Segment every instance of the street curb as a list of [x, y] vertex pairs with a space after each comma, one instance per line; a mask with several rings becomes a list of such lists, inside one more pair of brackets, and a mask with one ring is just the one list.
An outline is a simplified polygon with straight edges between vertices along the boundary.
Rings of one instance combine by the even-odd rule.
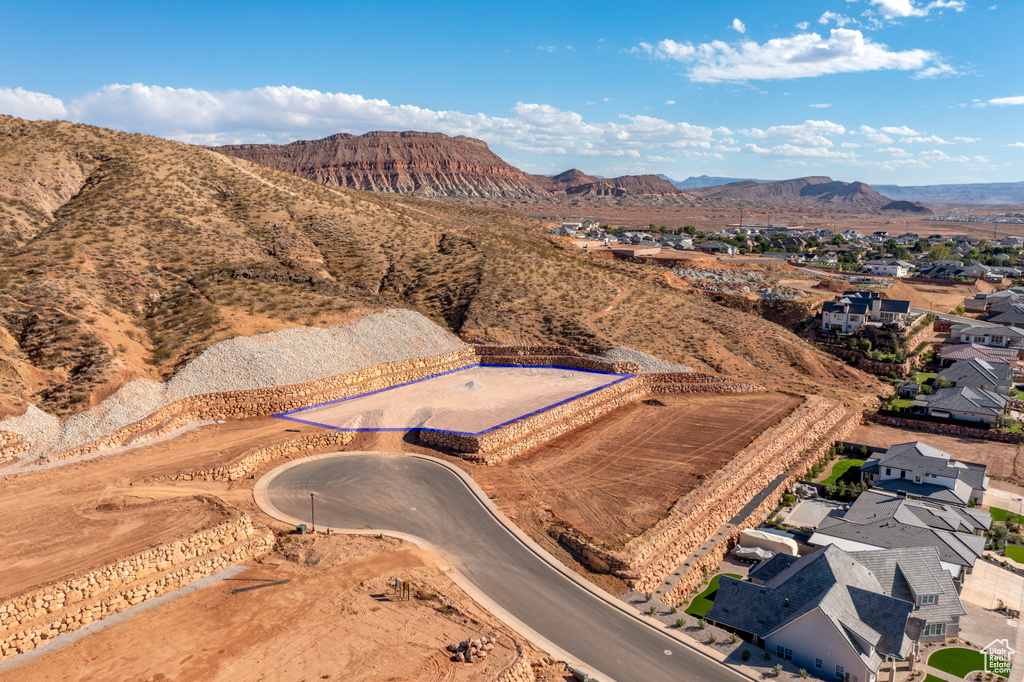
[[[661, 635], [717, 663], [738, 677], [756, 682], [762, 681], [731, 666], [680, 635], [669, 630], [660, 622], [648, 617], [572, 571], [541, 547], [499, 510], [470, 475], [452, 464], [431, 456], [416, 454], [384, 453], [369, 451], [348, 451], [341, 453], [320, 454], [288, 462], [272, 470], [259, 479], [253, 489], [253, 498], [258, 507], [270, 516], [286, 523], [298, 525], [306, 521], [282, 513], [271, 503], [268, 492], [270, 483], [280, 474], [292, 468], [312, 461], [356, 455], [371, 455], [415, 458], [444, 467], [457, 476], [481, 504], [502, 527], [547, 565], [585, 591]], [[439, 550], [423, 538], [391, 530], [339, 529], [331, 527], [332, 532], [356, 535], [384, 535], [405, 540], [438, 555], [445, 564], [454, 582], [479, 604], [537, 647], [575, 667], [583, 667], [607, 682], [615, 682], [611, 677], [592, 668], [545, 638], [494, 602], [447, 561]]]

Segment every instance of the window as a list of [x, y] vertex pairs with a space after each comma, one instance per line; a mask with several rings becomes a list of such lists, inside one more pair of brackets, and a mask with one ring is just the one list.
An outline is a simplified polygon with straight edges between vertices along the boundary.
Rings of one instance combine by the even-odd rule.
[[945, 634], [945, 623], [938, 623], [926, 625], [923, 632], [923, 636], [937, 636]]
[[891, 475], [891, 468], [886, 468], [886, 474], [887, 476]]
[[841, 665], [836, 665], [835, 670], [835, 677], [839, 679], [843, 678], [845, 674], [845, 668]]
[[776, 654], [777, 658], [783, 658], [787, 661], [792, 661], [793, 655], [793, 650], [789, 648], [786, 648], [781, 645], [777, 645]]
[[936, 603], [936, 595], [921, 595], [921, 605], [932, 605]]
[[823, 660], [819, 658], [815, 658], [815, 668], [818, 669], [822, 669], [823, 667]]

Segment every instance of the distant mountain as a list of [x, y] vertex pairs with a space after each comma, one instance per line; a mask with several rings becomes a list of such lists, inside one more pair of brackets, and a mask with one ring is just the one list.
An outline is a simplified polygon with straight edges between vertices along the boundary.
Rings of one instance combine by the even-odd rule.
[[909, 213], [914, 213], [924, 215], [931, 215], [935, 214], [932, 210], [918, 203], [902, 200], [894, 200], [879, 209], [884, 212], [889, 211], [893, 211]]
[[861, 182], [849, 182], [837, 181], [825, 176], [814, 176], [781, 181], [761, 182], [749, 180], [724, 185], [690, 189], [689, 193], [701, 197], [716, 199], [742, 200], [769, 203], [809, 203], [838, 205], [876, 210], [890, 203], [890, 199], [880, 194], [869, 186]]
[[1024, 181], [1013, 183], [988, 183], [915, 186], [875, 185], [877, 190], [890, 198], [911, 201], [921, 201], [933, 203], [991, 204], [1008, 203], [1024, 203]]
[[248, 144], [216, 147], [216, 151], [277, 168], [326, 185], [395, 193], [458, 198], [537, 198], [552, 195], [595, 196], [684, 195], [670, 183], [652, 175], [601, 178], [573, 169], [552, 177], [528, 174], [509, 164], [491, 151], [485, 142], [470, 137], [408, 131], [404, 132], [372, 132], [357, 136], [343, 133], [312, 141], [298, 141], [283, 145]]
[[[749, 178], [732, 178], [703, 175], [699, 176], [691, 176], [682, 181], [676, 181], [663, 174], [658, 174], [658, 177], [668, 181], [676, 187], [685, 190], [696, 188], [719, 186], [749, 180]], [[766, 181], [757, 181], [760, 182], [768, 182]]]

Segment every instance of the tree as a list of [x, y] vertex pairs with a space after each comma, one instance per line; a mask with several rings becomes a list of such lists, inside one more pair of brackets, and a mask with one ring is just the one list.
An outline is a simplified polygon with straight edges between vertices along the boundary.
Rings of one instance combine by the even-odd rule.
[[696, 234], [697, 231], [695, 227], [691, 225], [688, 225], [683, 228], [684, 232], [692, 236]]
[[949, 388], [953, 386], [953, 382], [946, 377], [942, 376], [937, 376], [933, 381], [933, 388], [936, 389]]
[[931, 247], [928, 252], [928, 257], [929, 261], [949, 260], [952, 255], [952, 248], [947, 244], [936, 244]]

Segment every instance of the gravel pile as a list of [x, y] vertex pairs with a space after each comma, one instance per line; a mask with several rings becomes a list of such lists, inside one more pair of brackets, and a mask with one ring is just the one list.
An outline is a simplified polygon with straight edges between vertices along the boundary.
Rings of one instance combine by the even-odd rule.
[[90, 442], [131, 423], [176, 400], [207, 393], [263, 388], [301, 383], [356, 370], [376, 364], [442, 354], [455, 350], [463, 345], [459, 339], [418, 313], [402, 310], [389, 310], [365, 316], [351, 325], [324, 329], [296, 328], [249, 337], [233, 338], [210, 347], [165, 384], [140, 379], [126, 385], [102, 403], [61, 423], [57, 418], [32, 407], [24, 415], [0, 421], [0, 430], [14, 431], [35, 444], [27, 456], [50, 455]]
[[594, 359], [609, 361], [628, 361], [633, 362], [640, 366], [642, 373], [675, 372], [688, 372], [693, 370], [689, 367], [667, 362], [641, 352], [623, 347], [613, 347], [601, 355], [591, 355]]
[[[737, 287], [701, 285], [702, 289], [709, 292], [731, 294], [755, 294], [767, 301], [786, 300], [800, 300], [808, 295], [796, 290], [783, 291], [765, 285], [769, 281], [759, 273], [755, 272], [731, 271], [711, 271], [683, 268], [676, 268], [671, 271], [680, 277], [687, 276], [696, 280], [703, 280], [721, 284], [742, 285]], [[751, 283], [763, 285], [756, 289], [749, 286]]]

